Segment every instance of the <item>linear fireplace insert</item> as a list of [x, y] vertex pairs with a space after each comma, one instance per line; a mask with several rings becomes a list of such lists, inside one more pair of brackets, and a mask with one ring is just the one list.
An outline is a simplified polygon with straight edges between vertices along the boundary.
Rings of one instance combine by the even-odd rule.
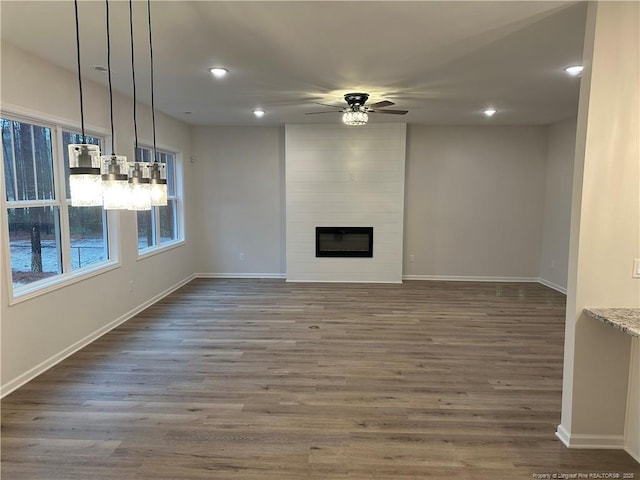
[[373, 227], [316, 227], [316, 257], [373, 257]]

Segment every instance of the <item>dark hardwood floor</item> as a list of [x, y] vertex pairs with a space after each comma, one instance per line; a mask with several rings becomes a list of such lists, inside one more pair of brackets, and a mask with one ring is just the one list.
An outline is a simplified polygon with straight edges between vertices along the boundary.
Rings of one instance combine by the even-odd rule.
[[407, 282], [403, 285], [289, 284], [275, 280], [202, 280], [192, 282], [2, 400], [2, 479], [91, 480], [110, 479], [351, 480], [436, 479], [526, 479], [538, 474], [632, 473], [640, 480], [640, 465], [623, 451], [568, 450], [553, 436], [560, 417], [564, 316], [564, 296], [540, 285], [439, 282]]

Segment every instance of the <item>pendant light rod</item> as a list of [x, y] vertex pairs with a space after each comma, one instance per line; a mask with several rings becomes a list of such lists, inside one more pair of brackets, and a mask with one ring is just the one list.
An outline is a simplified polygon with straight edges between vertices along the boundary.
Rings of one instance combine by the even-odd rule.
[[150, 61], [151, 99], [152, 121], [153, 143], [153, 157], [152, 162], [155, 162], [157, 159], [156, 136], [155, 115], [154, 92], [154, 72], [153, 49], [152, 35], [151, 16], [151, 4], [150, 0], [147, 0], [148, 18], [149, 41]]
[[111, 70], [111, 53], [110, 30], [109, 0], [105, 0], [106, 14], [106, 25], [107, 47], [107, 60], [108, 80], [109, 90], [110, 112], [111, 136], [111, 151], [112, 155], [115, 154], [114, 120], [113, 109], [112, 75]]
[[131, 52], [132, 77], [133, 81], [133, 109], [134, 131], [135, 143], [134, 160], [137, 160], [138, 142], [137, 124], [136, 105], [136, 85], [135, 72], [134, 49], [134, 43], [133, 20], [133, 4], [132, 0], [129, 0], [130, 24]]
[[165, 206], [168, 204], [167, 193], [166, 164], [158, 161], [156, 137], [155, 107], [154, 96], [154, 68], [151, 15], [151, 1], [147, 0], [149, 42], [150, 64], [151, 94], [152, 127], [153, 137], [153, 157], [149, 166], [151, 202], [152, 207], [159, 206]]
[[84, 110], [83, 107], [83, 92], [81, 70], [80, 40], [79, 25], [78, 0], [74, 0], [75, 18], [76, 39], [77, 57], [78, 79], [79, 88], [80, 104], [81, 127], [82, 133], [82, 144], [86, 143], [85, 138]]

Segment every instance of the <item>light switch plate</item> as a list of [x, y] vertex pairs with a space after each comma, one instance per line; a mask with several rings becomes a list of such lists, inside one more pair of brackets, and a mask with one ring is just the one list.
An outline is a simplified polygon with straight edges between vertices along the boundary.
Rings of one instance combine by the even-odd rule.
[[640, 278], [640, 258], [636, 258], [635, 260], [634, 258], [633, 268], [633, 272], [632, 277], [635, 278]]

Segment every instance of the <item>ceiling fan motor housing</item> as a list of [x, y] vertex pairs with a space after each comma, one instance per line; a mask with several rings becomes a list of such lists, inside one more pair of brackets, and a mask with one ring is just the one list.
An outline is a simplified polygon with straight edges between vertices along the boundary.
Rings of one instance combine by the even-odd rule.
[[365, 93], [349, 93], [344, 95], [345, 100], [349, 106], [353, 109], [354, 107], [363, 106], [369, 97], [369, 94]]

